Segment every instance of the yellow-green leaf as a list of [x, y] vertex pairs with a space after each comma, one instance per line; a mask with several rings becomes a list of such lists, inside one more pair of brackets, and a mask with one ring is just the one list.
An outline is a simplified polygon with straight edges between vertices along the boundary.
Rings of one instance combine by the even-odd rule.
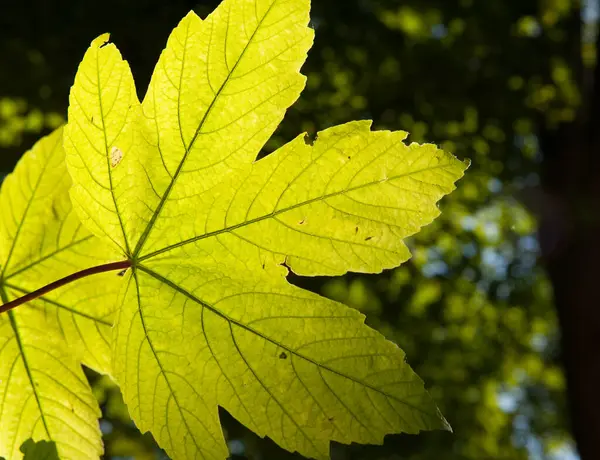
[[[0, 454], [12, 459], [22, 458], [21, 445], [27, 439], [54, 441], [61, 459], [98, 458], [102, 448], [97, 418], [100, 412], [81, 367], [81, 362], [101, 372], [110, 373], [109, 342], [118, 283], [114, 274], [101, 276], [93, 282], [83, 280], [43, 296], [14, 310], [0, 315]], [[66, 171], [61, 129], [36, 144], [21, 160], [13, 173], [5, 179], [0, 192], [0, 205], [3, 210], [0, 220], [0, 292], [4, 302], [18, 298], [75, 271], [105, 262], [111, 253], [81, 225], [70, 205], [68, 194], [70, 179]]]
[[328, 458], [330, 440], [344, 442], [381, 443], [385, 433], [398, 432], [416, 433], [420, 430], [448, 427], [423, 387], [423, 383], [404, 361], [404, 355], [400, 349], [364, 324], [364, 317], [357, 311], [287, 284], [283, 267], [249, 267], [230, 252], [224, 243], [218, 247], [212, 245], [209, 252], [180, 252], [164, 261], [154, 260], [144, 264], [132, 276], [119, 319], [115, 348], [115, 368], [134, 419], [142, 430], [151, 430], [173, 458], [227, 458], [218, 423], [217, 404], [225, 408], [240, 421], [262, 436], [268, 435], [284, 448], [315, 458]]
[[[112, 242], [115, 247], [125, 253], [129, 253], [129, 243], [125, 234], [133, 232], [138, 223], [136, 202], [130, 198], [137, 188], [144, 186], [139, 174], [138, 159], [143, 157], [140, 134], [135, 129], [140, 109], [129, 67], [112, 44], [105, 45], [109, 37], [106, 33], [93, 41], [80, 66], [70, 94], [69, 117], [71, 121], [65, 128], [64, 145], [67, 152], [87, 151], [86, 155], [68, 155], [67, 160], [70, 174], [74, 182], [71, 192], [73, 206], [88, 229]], [[128, 211], [126, 220], [118, 213]], [[136, 157], [130, 154], [135, 149]]]
[[[295, 273], [303, 275], [339, 275], [348, 271], [374, 273], [397, 266], [409, 258], [410, 254], [403, 240], [440, 215], [436, 203], [441, 197], [454, 189], [454, 181], [464, 173], [465, 165], [433, 145], [404, 144], [405, 132], [370, 131], [370, 121], [359, 121], [329, 129], [320, 133], [314, 145], [306, 145], [302, 135], [261, 161], [246, 165], [242, 172], [233, 174], [208, 193], [198, 194], [197, 199], [201, 205], [188, 209], [188, 214], [182, 216], [177, 233], [165, 233], [141, 255], [141, 260], [168, 256], [173, 249], [194, 244], [206, 239], [236, 239], [235, 249], [241, 259], [258, 250], [260, 254], [256, 263], [286, 263]], [[187, 238], [181, 236], [187, 231], [195, 236]]]
[[75, 183], [71, 194], [84, 224], [131, 260], [133, 266], [125, 277], [113, 345], [114, 370], [133, 418], [142, 431], [151, 431], [161, 446], [175, 459], [228, 457], [216, 410], [220, 405], [260, 435], [271, 437], [284, 448], [317, 458], [328, 458], [329, 441], [381, 443], [386, 434], [449, 427], [418, 378], [405, 361], [403, 351], [364, 324], [364, 317], [354, 310], [289, 285], [285, 278], [289, 268], [302, 275], [335, 275], [351, 271], [374, 273], [397, 266], [411, 256], [402, 241], [438, 216], [437, 201], [452, 190], [467, 166], [433, 145], [405, 145], [406, 132], [372, 132], [369, 122], [350, 123], [323, 131], [312, 146], [299, 137], [263, 160], [254, 159], [304, 85], [300, 69], [313, 38], [308, 27], [310, 0], [226, 0], [204, 21], [190, 12], [174, 30], [160, 58], [143, 103], [137, 101], [129, 67], [105, 36], [94, 41], [83, 59], [73, 86], [65, 139], [69, 169]]

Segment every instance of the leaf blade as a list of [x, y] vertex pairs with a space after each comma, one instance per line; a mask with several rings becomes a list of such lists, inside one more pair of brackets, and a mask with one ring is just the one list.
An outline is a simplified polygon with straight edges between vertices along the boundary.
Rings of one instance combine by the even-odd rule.
[[[111, 373], [109, 340], [114, 310], [110, 297], [119, 290], [114, 275], [95, 287], [87, 279], [42, 297], [0, 316], [0, 454], [12, 458], [23, 458], [18, 446], [27, 439], [55, 441], [61, 458], [98, 458], [102, 451], [101, 436], [97, 420], [100, 411], [81, 368], [82, 362], [100, 372]], [[16, 299], [73, 272], [110, 259], [115, 254], [99, 245], [99, 241], [84, 229], [73, 211], [68, 195], [70, 183], [66, 170], [62, 145], [62, 128], [41, 140], [23, 156], [13, 173], [5, 180], [0, 191], [0, 205], [9, 212], [0, 219], [0, 248], [2, 271], [0, 290], [4, 302]]]
[[[364, 324], [364, 317], [356, 311], [288, 285], [280, 274], [270, 273], [248, 279], [243, 265], [230, 260], [233, 256], [224, 249], [217, 259], [226, 261], [227, 275], [204, 260], [203, 269], [185, 262], [186, 258], [165, 262], [151, 262], [152, 269], [145, 265], [138, 267], [142, 288], [151, 291], [142, 304], [148, 318], [147, 334], [158, 342], [164, 365], [179, 369], [197, 370], [187, 378], [196, 382], [209, 407], [220, 405], [261, 436], [268, 435], [284, 448], [317, 458], [327, 458], [330, 440], [345, 442], [382, 443], [384, 434], [399, 431], [413, 433], [423, 429], [448, 427], [423, 387], [423, 383], [405, 362], [401, 350]], [[381, 373], [379, 382], [369, 382], [367, 372]], [[135, 390], [135, 382], [123, 386], [124, 395]], [[184, 458], [180, 451], [168, 451], [171, 456]], [[370, 403], [361, 404], [367, 391]], [[197, 417], [206, 411], [200, 408]], [[386, 371], [387, 380], [380, 379]], [[355, 357], [360, 350], [363, 358]], [[117, 322], [117, 330], [124, 328]], [[176, 362], [169, 359], [176, 354]]]
[[[108, 241], [124, 254], [130, 254], [130, 235], [144, 217], [143, 212], [138, 219], [132, 218], [141, 207], [132, 198], [132, 186], [141, 186], [144, 182], [139, 170], [139, 165], [132, 156], [134, 151], [141, 156], [144, 145], [135, 129], [140, 107], [129, 66], [115, 46], [108, 42], [110, 35], [104, 34], [93, 40], [80, 64], [71, 90], [68, 115], [69, 122], [65, 128], [64, 141], [69, 171], [74, 183], [70, 194], [78, 215], [92, 233]], [[124, 220], [122, 212], [127, 212], [129, 219]], [[86, 187], [80, 186], [82, 182], [88, 183]]]
[[[23, 458], [19, 448], [20, 443], [29, 438], [54, 441], [61, 459], [98, 458], [102, 451], [101, 435], [97, 421], [100, 411], [80, 366], [62, 341], [53, 339], [45, 329], [35, 329], [30, 325], [40, 323], [35, 311], [29, 310], [10, 312], [0, 317], [0, 373], [3, 377], [0, 392], [2, 403], [0, 407], [0, 454], [10, 458]], [[56, 400], [58, 394], [61, 400]]]
[[[137, 274], [129, 274], [128, 287], [123, 297], [123, 305], [117, 318], [114, 339], [114, 368], [123, 392], [123, 396], [132, 417], [142, 432], [151, 431], [161, 446], [175, 458], [225, 459], [228, 454], [220, 426], [216, 407], [210, 407], [188, 379], [189, 366], [183, 365], [177, 359], [180, 350], [175, 345], [168, 350], [157, 346], [155, 342], [161, 342], [159, 334], [148, 333], [146, 313], [141, 307], [140, 285]], [[165, 354], [169, 354], [170, 360], [163, 359]], [[152, 402], [144, 405], [145, 399]], [[177, 360], [174, 366], [172, 360]]]
[[[13, 173], [7, 177], [0, 192], [0, 203], [18, 217], [18, 227], [4, 219], [0, 222], [1, 245], [4, 249], [2, 284], [11, 288], [16, 295], [26, 294], [78, 270], [115, 260], [117, 254], [103, 247], [80, 223], [72, 208], [68, 194], [71, 183], [66, 170], [62, 145], [62, 128], [41, 140], [24, 156]], [[119, 287], [115, 275], [101, 275], [95, 280], [83, 279], [20, 308], [32, 308], [44, 311], [44, 320], [50, 328], [63, 336], [85, 364], [102, 373], [110, 373], [110, 351], [107, 342], [111, 334], [111, 327], [114, 308], [111, 297], [117, 295]], [[25, 183], [38, 185], [27, 189], [22, 189]], [[8, 248], [18, 248], [11, 256]]]
[[432, 145], [406, 145], [402, 142], [407, 134], [399, 132], [370, 131], [370, 122], [362, 121], [334, 127], [320, 133], [314, 145], [306, 145], [301, 135], [277, 151], [236, 174], [210, 193], [218, 198], [209, 207], [197, 208], [187, 214], [195, 220], [196, 236], [185, 240], [179, 234], [163, 237], [164, 247], [140, 258], [168, 257], [169, 251], [229, 232], [265, 252], [262, 264], [268, 259], [275, 264], [285, 263], [296, 273], [302, 275], [340, 275], [349, 271], [375, 273], [397, 266], [411, 257], [402, 240], [431, 222], [439, 213], [436, 203], [444, 195], [451, 192], [467, 165]]
[[[308, 0], [226, 0], [205, 21], [201, 21], [193, 12], [189, 13], [174, 30], [159, 60], [143, 103], [144, 113], [154, 124], [153, 143], [171, 154], [152, 163], [151, 171], [163, 171], [151, 178], [162, 197], [134, 252], [139, 255], [151, 233], [157, 232], [146, 245], [151, 246], [161, 238], [161, 215], [177, 213], [179, 206], [172, 206], [173, 202], [184, 202], [190, 194], [184, 189], [192, 183], [201, 188], [210, 188], [221, 175], [238, 162], [252, 161], [280, 122], [287, 108], [296, 100], [304, 86], [305, 78], [298, 73], [312, 42], [313, 32], [308, 27]], [[283, 45], [263, 36], [274, 26], [278, 27], [274, 35]], [[187, 176], [186, 184], [179, 184], [182, 173]]]
[[[132, 183], [128, 187], [111, 186], [125, 205], [115, 210], [124, 220], [132, 268], [115, 327], [113, 354], [114, 368], [134, 420], [142, 430], [150, 430], [173, 458], [226, 458], [215, 406], [222, 405], [257, 433], [271, 436], [284, 448], [325, 459], [330, 440], [380, 443], [385, 433], [449, 427], [399, 349], [366, 326], [357, 312], [299, 291], [287, 284], [285, 264], [300, 275], [341, 274], [350, 270], [371, 273], [395, 266], [411, 257], [403, 241], [438, 216], [437, 201], [452, 190], [466, 167], [452, 156], [430, 145], [416, 146], [403, 144], [406, 133], [372, 132], [368, 122], [351, 123], [323, 131], [311, 147], [299, 137], [262, 161], [253, 159], [305, 82], [299, 71], [313, 33], [307, 28], [309, 0], [226, 0], [205, 21], [190, 12], [173, 31], [154, 73], [140, 112], [131, 119], [140, 150], [116, 154], [117, 170], [130, 172]], [[308, 341], [311, 333], [323, 338], [344, 331], [335, 325], [347, 316], [352, 330], [370, 338], [369, 347], [361, 346], [355, 337], [340, 337], [340, 346], [311, 349], [308, 344], [298, 342], [317, 357], [311, 360], [295, 352], [294, 345], [272, 337], [285, 330], [291, 338]], [[242, 316], [246, 310], [266, 316], [272, 307], [266, 296], [251, 296], [257, 285], [280, 295], [280, 316], [287, 314], [290, 323], [272, 324], [267, 332], [249, 328]], [[294, 379], [296, 392], [319, 392], [306, 411], [281, 382], [293, 381], [293, 361], [299, 359], [307, 384]], [[290, 330], [294, 317], [301, 317], [307, 307], [317, 322], [307, 329]], [[281, 367], [279, 359], [286, 361], [285, 371], [270, 374], [264, 363]], [[78, 187], [85, 188], [90, 176], [73, 176]], [[346, 363], [348, 376], [333, 372], [340, 363]], [[94, 205], [81, 200], [87, 214], [94, 212]], [[79, 154], [93, 156], [93, 149], [87, 145]], [[278, 346], [287, 358], [271, 353]], [[326, 355], [339, 348], [345, 356]], [[400, 376], [408, 377], [403, 390]], [[381, 357], [368, 354], [379, 349]], [[378, 385], [391, 388], [377, 392]], [[104, 161], [111, 155], [106, 147]]]

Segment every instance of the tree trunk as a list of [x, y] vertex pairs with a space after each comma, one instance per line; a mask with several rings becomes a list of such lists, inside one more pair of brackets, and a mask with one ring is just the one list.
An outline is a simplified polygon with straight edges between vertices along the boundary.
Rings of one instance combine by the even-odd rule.
[[[542, 129], [540, 140], [543, 156], [542, 186], [544, 191], [544, 209], [542, 209], [539, 233], [543, 259], [553, 288], [561, 333], [562, 356], [566, 378], [572, 430], [582, 460], [600, 460], [600, 150], [600, 66], [596, 66], [587, 79], [584, 71], [580, 72], [583, 102], [577, 121], [552, 131]], [[581, 56], [580, 46], [574, 56]], [[597, 44], [600, 50], [600, 39]]]

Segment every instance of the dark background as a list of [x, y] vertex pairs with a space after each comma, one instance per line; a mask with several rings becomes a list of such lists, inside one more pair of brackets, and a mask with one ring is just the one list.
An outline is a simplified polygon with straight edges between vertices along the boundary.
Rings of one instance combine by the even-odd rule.
[[[595, 2], [583, 5], [572, 0], [313, 0], [312, 24], [317, 39], [302, 72], [308, 76], [307, 88], [265, 150], [266, 154], [304, 130], [310, 133], [355, 119], [373, 119], [376, 129], [404, 129], [411, 133], [409, 140], [433, 142], [473, 163], [455, 193], [441, 201], [442, 216], [409, 242], [414, 258], [401, 267], [376, 276], [352, 275], [334, 279], [292, 279], [296, 283], [364, 311], [371, 325], [399, 344], [454, 428], [454, 434], [443, 432], [387, 436], [384, 446], [332, 446], [333, 459], [573, 459], [578, 447], [583, 460], [600, 460], [600, 161], [598, 157], [600, 94], [594, 88], [597, 80]], [[10, 173], [22, 153], [40, 136], [65, 121], [69, 90], [79, 62], [91, 40], [107, 30], [130, 64], [141, 96], [170, 31], [191, 8], [204, 18], [218, 1], [151, 0], [125, 1], [48, 0], [18, 1], [0, 0], [0, 173]], [[128, 418], [117, 389], [106, 378], [89, 374], [103, 408], [106, 458], [162, 458], [150, 435], [141, 436]], [[222, 410], [222, 417], [233, 458], [272, 459], [298, 458], [251, 434]]]

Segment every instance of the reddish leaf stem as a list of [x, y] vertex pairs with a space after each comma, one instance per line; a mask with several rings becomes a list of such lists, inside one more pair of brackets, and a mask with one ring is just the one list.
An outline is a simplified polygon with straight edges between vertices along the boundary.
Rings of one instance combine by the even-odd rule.
[[105, 272], [128, 269], [131, 265], [131, 261], [123, 261], [106, 264], [93, 267], [74, 273], [23, 296], [0, 306], [0, 314], [8, 311], [18, 306], [42, 296], [56, 289], [85, 277]]

